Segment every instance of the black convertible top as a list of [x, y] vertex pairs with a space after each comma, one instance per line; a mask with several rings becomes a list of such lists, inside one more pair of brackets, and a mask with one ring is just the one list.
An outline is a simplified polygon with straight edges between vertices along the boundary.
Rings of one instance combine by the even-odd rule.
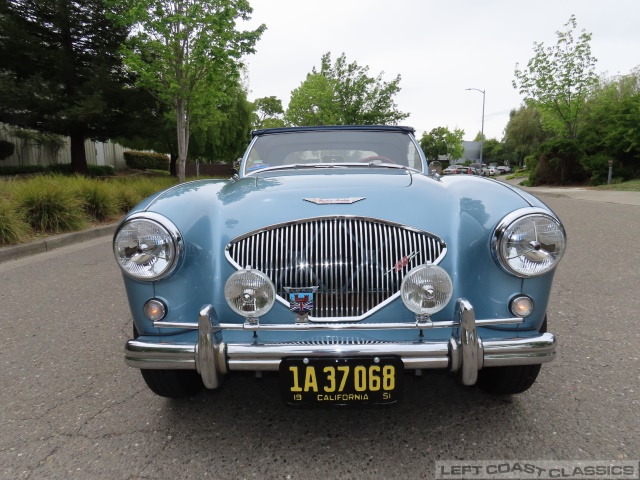
[[250, 133], [252, 138], [258, 136], [270, 134], [289, 133], [299, 132], [322, 131], [326, 132], [329, 131], [341, 130], [354, 131], [395, 131], [415, 134], [415, 130], [413, 127], [403, 126], [377, 125], [333, 125], [329, 126], [315, 126], [293, 127], [288, 127], [264, 129], [255, 130]]

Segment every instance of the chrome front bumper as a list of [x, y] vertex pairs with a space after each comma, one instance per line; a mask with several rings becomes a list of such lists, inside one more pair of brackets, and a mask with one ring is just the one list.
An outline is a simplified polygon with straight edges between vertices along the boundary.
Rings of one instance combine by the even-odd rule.
[[[125, 360], [128, 366], [144, 369], [194, 369], [199, 372], [206, 388], [215, 389], [220, 385], [222, 376], [231, 371], [278, 371], [281, 359], [287, 357], [314, 357], [399, 355], [407, 369], [448, 369], [452, 372], [460, 372], [463, 385], [472, 385], [476, 383], [479, 369], [486, 367], [539, 364], [552, 361], [555, 355], [556, 345], [555, 336], [549, 332], [530, 337], [484, 341], [477, 335], [477, 326], [521, 323], [522, 319], [517, 318], [476, 320], [473, 308], [467, 300], [459, 299], [456, 306], [455, 320], [451, 322], [431, 322], [427, 319], [420, 319], [410, 324], [317, 324], [307, 323], [288, 325], [260, 325], [256, 323], [234, 324], [220, 324], [212, 315], [213, 309], [211, 305], [205, 305], [201, 310], [197, 324], [189, 324], [190, 328], [198, 329], [198, 342], [194, 344], [155, 343], [132, 340], [128, 341], [125, 348]], [[453, 326], [451, 338], [447, 341], [428, 341], [364, 343], [329, 343], [325, 344], [309, 343], [224, 343], [222, 333], [226, 330], [238, 329], [258, 331], [262, 330], [319, 331], [394, 329], [403, 328], [424, 329]]]

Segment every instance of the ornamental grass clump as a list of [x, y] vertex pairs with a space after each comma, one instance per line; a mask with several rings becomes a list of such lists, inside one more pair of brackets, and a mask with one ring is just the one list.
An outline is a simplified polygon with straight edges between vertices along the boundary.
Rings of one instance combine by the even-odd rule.
[[30, 230], [29, 226], [24, 220], [22, 216], [13, 203], [5, 198], [0, 197], [0, 245], [6, 245], [19, 243], [26, 240]]
[[173, 177], [145, 177], [136, 180], [132, 184], [135, 189], [145, 198], [149, 196], [157, 193], [162, 190], [170, 187], [176, 185], [176, 179]]
[[120, 200], [117, 194], [117, 188], [114, 186], [99, 180], [93, 180], [81, 177], [74, 177], [72, 180], [72, 187], [82, 202], [84, 211], [91, 220], [103, 221], [116, 218], [120, 213]]
[[35, 232], [59, 233], [70, 231], [77, 231], [87, 227], [88, 223], [81, 199], [70, 185], [70, 181], [59, 176], [41, 176], [16, 184], [13, 190], [13, 197], [18, 209], [27, 220]]
[[121, 213], [126, 214], [144, 198], [142, 194], [135, 187], [125, 183], [112, 183], [119, 203]]

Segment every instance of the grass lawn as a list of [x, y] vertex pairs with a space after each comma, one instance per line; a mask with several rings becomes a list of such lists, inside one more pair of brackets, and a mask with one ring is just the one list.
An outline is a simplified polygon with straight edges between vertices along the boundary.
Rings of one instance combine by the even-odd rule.
[[608, 185], [601, 185], [594, 188], [601, 190], [629, 191], [640, 192], [640, 179], [634, 179], [629, 181], [621, 183]]

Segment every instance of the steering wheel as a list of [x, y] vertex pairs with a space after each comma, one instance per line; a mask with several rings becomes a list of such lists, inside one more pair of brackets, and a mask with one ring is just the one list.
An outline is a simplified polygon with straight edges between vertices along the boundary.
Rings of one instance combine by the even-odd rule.
[[365, 163], [365, 162], [370, 163], [377, 160], [381, 162], [378, 163], [385, 163], [398, 164], [394, 160], [390, 159], [387, 157], [376, 155], [372, 156], [371, 156], [361, 159], [360, 162]]

